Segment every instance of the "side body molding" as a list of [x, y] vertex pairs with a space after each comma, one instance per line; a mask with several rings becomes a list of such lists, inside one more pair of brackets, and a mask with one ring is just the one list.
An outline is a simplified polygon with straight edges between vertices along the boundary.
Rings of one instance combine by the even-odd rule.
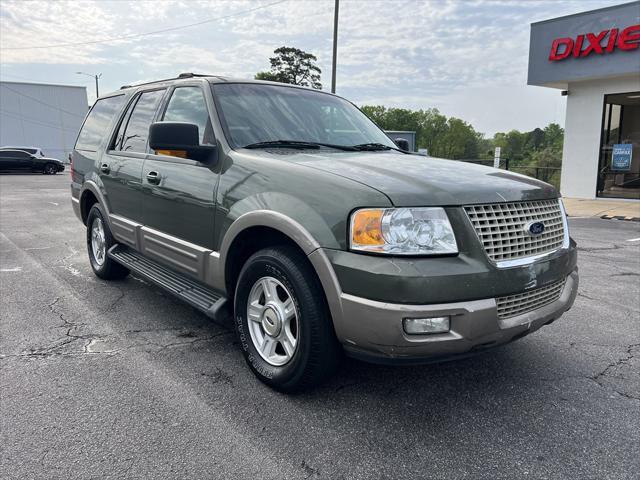
[[208, 260], [213, 252], [211, 250], [164, 233], [144, 226], [119, 215], [111, 214], [109, 218], [112, 232], [115, 238], [123, 244], [132, 248], [150, 258], [158, 261], [178, 272], [204, 283], [209, 275], [208, 268], [213, 264]]
[[326, 296], [336, 332], [340, 338], [340, 328], [342, 324], [341, 289], [330, 262], [324, 250], [307, 230], [296, 221], [278, 212], [267, 210], [259, 210], [246, 213], [233, 222], [225, 234], [219, 253], [181, 239], [147, 227], [121, 216], [113, 214], [108, 215], [112, 232], [117, 240], [141, 253], [166, 265], [221, 292], [226, 292], [225, 268], [228, 255], [236, 237], [248, 228], [259, 226], [269, 227], [279, 231], [293, 240], [308, 257], [320, 280]]

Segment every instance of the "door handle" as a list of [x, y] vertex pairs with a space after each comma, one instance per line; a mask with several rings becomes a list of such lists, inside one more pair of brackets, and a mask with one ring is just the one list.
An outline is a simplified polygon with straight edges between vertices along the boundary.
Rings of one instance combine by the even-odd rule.
[[100, 168], [100, 171], [106, 174], [108, 174], [110, 171], [110, 167], [108, 164], [104, 163], [103, 163]]
[[159, 172], [151, 171], [146, 175], [147, 180], [150, 184], [154, 184], [156, 185], [160, 183], [161, 177], [158, 173]]

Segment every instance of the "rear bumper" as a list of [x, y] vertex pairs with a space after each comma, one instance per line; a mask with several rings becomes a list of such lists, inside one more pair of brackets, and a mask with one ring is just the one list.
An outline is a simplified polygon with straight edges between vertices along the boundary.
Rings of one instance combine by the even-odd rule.
[[[536, 310], [505, 319], [498, 318], [496, 302], [494, 298], [471, 301], [430, 305], [413, 305], [393, 304], [370, 300], [343, 293], [340, 299], [343, 316], [340, 338], [348, 355], [379, 363], [425, 363], [470, 355], [491, 347], [499, 346], [522, 337], [555, 320], [571, 307], [576, 297], [579, 280], [577, 268], [568, 275], [563, 291], [557, 300]], [[436, 316], [450, 316], [450, 332], [431, 335], [406, 335], [402, 325], [403, 318], [435, 317]]]

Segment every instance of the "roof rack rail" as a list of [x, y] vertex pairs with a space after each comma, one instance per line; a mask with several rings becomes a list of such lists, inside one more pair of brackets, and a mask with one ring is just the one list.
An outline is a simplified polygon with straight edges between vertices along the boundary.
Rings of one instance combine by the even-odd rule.
[[[120, 87], [120, 90], [145, 85], [160, 83], [173, 80], [189, 78], [202, 77], [214, 77], [215, 75], [204, 74], [200, 74], [188, 72], [183, 72], [185, 73], [181, 73], [176, 77], [159, 80], [147, 82], [131, 85], [124, 85]], [[222, 78], [217, 76], [215, 77]]]

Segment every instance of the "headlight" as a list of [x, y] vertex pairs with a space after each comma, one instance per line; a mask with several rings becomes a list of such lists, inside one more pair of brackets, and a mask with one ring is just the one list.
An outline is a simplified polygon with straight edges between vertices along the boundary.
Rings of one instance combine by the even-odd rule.
[[351, 217], [350, 228], [350, 247], [353, 250], [398, 255], [433, 255], [458, 253], [457, 243], [450, 222], [443, 208], [438, 207], [416, 208], [361, 209], [354, 212]]

